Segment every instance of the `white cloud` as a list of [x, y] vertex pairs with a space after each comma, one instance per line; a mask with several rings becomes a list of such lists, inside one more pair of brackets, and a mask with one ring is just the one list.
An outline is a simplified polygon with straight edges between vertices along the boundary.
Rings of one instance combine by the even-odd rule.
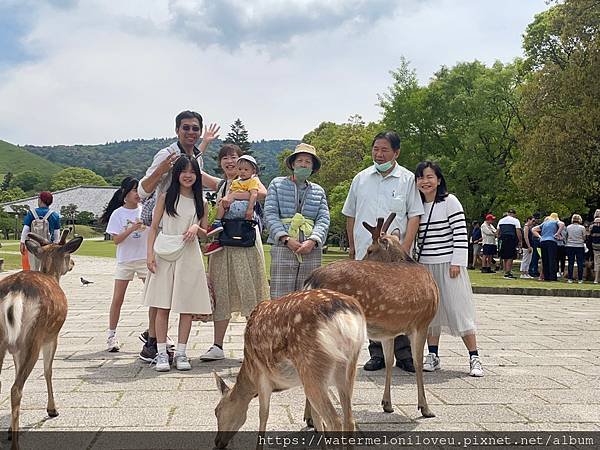
[[[423, 83], [441, 66], [476, 59], [489, 63], [497, 59], [508, 61], [520, 54], [521, 35], [535, 13], [546, 8], [544, 1], [479, 2], [463, 0], [398, 1], [393, 8], [388, 0], [342, 2], [288, 1], [282, 10], [282, 1], [245, 2], [238, 15], [231, 1], [220, 2], [220, 11], [232, 16], [227, 20], [207, 7], [208, 1], [133, 0], [125, 2], [96, 0], [39, 8], [24, 39], [28, 49], [38, 56], [0, 73], [0, 139], [21, 144], [53, 144], [98, 143], [107, 141], [173, 135], [174, 117], [181, 109], [196, 109], [210, 122], [219, 122], [224, 130], [239, 116], [248, 128], [251, 139], [299, 138], [323, 121], [344, 121], [352, 114], [361, 114], [368, 120], [378, 120], [377, 94], [386, 90], [391, 81], [388, 71], [398, 66], [401, 56], [408, 57]], [[202, 18], [210, 18], [210, 27], [205, 27]], [[176, 31], [174, 25], [185, 23]]]

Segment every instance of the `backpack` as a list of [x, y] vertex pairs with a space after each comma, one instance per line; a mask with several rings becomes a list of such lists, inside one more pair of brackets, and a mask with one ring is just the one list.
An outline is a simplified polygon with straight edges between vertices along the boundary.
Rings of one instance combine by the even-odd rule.
[[30, 231], [35, 234], [49, 240], [51, 239], [50, 233], [50, 229], [48, 219], [53, 211], [49, 209], [45, 216], [40, 218], [35, 208], [34, 207], [31, 211], [34, 217], [30, 227]]

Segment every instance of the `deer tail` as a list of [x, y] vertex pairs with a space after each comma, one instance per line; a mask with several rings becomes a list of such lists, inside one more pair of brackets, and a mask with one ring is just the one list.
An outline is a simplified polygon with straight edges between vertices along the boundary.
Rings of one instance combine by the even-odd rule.
[[14, 345], [16, 342], [21, 332], [23, 312], [23, 295], [20, 293], [16, 293], [12, 292], [7, 295], [2, 303], [2, 317], [5, 327], [7, 340], [9, 345]]

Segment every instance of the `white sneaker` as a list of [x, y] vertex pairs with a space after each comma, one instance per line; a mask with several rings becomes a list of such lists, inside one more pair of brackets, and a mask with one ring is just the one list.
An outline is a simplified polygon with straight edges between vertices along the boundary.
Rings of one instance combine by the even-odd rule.
[[520, 277], [522, 279], [532, 279], [533, 277], [528, 274], [521, 274]]
[[177, 370], [184, 371], [191, 370], [191, 365], [188, 357], [184, 354], [182, 355], [176, 354], [174, 358], [174, 362]]
[[568, 284], [572, 284], [573, 282], [574, 281], [570, 279], [568, 280], [567, 281]]
[[115, 334], [115, 336], [109, 337], [107, 340], [107, 351], [110, 352], [118, 352], [120, 349], [120, 344]]
[[432, 353], [428, 353], [425, 358], [425, 360], [423, 366], [423, 370], [427, 372], [433, 372], [433, 371], [441, 369], [440, 359], [436, 354]]
[[206, 353], [202, 355], [199, 359], [203, 361], [207, 361], [220, 360], [225, 358], [225, 356], [223, 350], [214, 345], [210, 347], [210, 348]]
[[480, 357], [476, 355], [474, 355], [470, 357], [470, 376], [477, 377], [482, 377], [485, 375], [484, 374]]
[[165, 372], [170, 371], [170, 367], [168, 355], [167, 353], [158, 353], [154, 360], [152, 362], [156, 364], [155, 370], [159, 372]]
[[583, 284], [583, 280], [579, 280], [578, 283], [579, 284]]

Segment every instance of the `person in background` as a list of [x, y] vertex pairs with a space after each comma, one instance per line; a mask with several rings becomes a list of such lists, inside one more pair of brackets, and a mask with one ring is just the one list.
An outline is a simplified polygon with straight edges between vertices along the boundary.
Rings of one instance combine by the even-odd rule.
[[516, 211], [513, 209], [509, 209], [507, 215], [498, 221], [498, 232], [501, 243], [499, 251], [499, 256], [503, 261], [504, 279], [512, 279], [516, 278], [512, 273], [513, 260], [517, 257], [517, 251], [522, 247], [521, 232], [521, 226], [520, 222], [516, 217]]
[[542, 254], [542, 275], [544, 281], [557, 281], [557, 240], [563, 238], [561, 237], [562, 229], [559, 224], [559, 219], [557, 213], [552, 213], [547, 217], [546, 217], [543, 223], [533, 228], [533, 234], [540, 238]]
[[567, 256], [565, 244], [566, 244], [566, 228], [565, 224], [563, 220], [559, 219], [559, 226], [561, 227], [561, 231], [560, 236], [557, 240], [557, 278], [563, 278], [566, 274], [566, 260]]
[[600, 209], [596, 209], [594, 215], [594, 219], [593, 223], [589, 226], [589, 232], [591, 240], [594, 262], [594, 271], [595, 275], [594, 280], [594, 284], [598, 284], [600, 281]]
[[522, 245], [523, 251], [521, 265], [520, 264], [521, 279], [532, 279], [532, 277], [529, 273], [529, 268], [531, 263], [533, 252], [532, 240], [533, 236], [532, 230], [534, 222], [533, 216], [529, 216], [526, 220], [522, 230]]
[[495, 270], [491, 268], [493, 256], [497, 253], [496, 237], [497, 231], [492, 222], [497, 218], [491, 214], [486, 214], [484, 223], [481, 226], [482, 239], [483, 247], [482, 251], [483, 255], [481, 273], [495, 273]]
[[532, 255], [528, 273], [532, 278], [540, 279], [540, 272], [539, 266], [540, 252], [540, 241], [539, 237], [535, 236], [532, 231], [535, 226], [539, 225], [540, 221], [539, 213], [535, 213], [533, 216], [533, 221], [530, 228], [529, 239], [532, 249]]
[[582, 217], [578, 214], [573, 214], [570, 225], [566, 227], [566, 242], [565, 246], [568, 259], [568, 283], [573, 283], [573, 276], [575, 260], [577, 261], [578, 275], [578, 283], [582, 285], [583, 281], [585, 246], [586, 230], [582, 223]]
[[476, 268], [477, 259], [480, 258], [480, 252], [482, 245], [483, 240], [480, 226], [479, 222], [475, 221], [472, 224], [472, 230], [470, 239], [471, 243], [472, 251], [472, 264], [467, 268], [472, 270]]
[[22, 232], [20, 240], [20, 251], [22, 255], [28, 253], [29, 270], [39, 271], [40, 267], [40, 263], [38, 259], [26, 249], [25, 241], [29, 232], [35, 233], [51, 242], [58, 242], [60, 238], [60, 216], [56, 211], [52, 211], [50, 207], [53, 202], [53, 196], [51, 192], [43, 191], [38, 195], [38, 207], [31, 210], [27, 213], [24, 219]]

